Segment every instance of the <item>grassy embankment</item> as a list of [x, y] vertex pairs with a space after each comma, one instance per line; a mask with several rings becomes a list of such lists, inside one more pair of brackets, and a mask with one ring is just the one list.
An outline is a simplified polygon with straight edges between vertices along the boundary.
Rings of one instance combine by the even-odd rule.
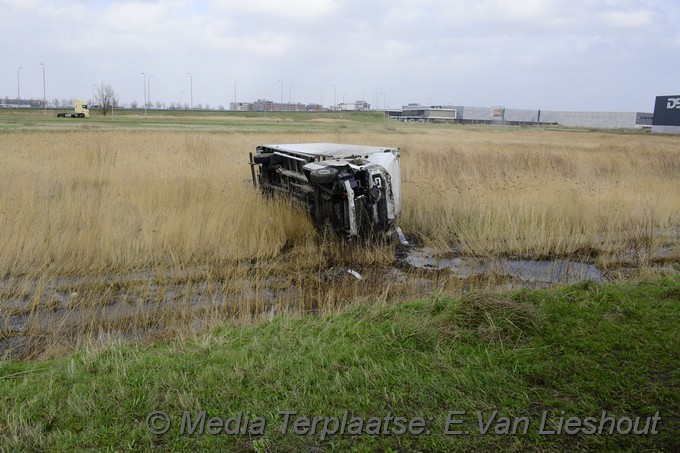
[[[454, 299], [438, 296], [406, 304], [379, 303], [363, 305], [322, 317], [279, 317], [255, 326], [226, 325], [192, 341], [172, 342], [144, 349], [120, 343], [83, 349], [67, 357], [44, 362], [0, 362], [0, 444], [5, 451], [33, 450], [70, 451], [95, 448], [105, 450], [175, 449], [284, 451], [337, 450], [405, 451], [526, 450], [674, 451], [680, 448], [680, 331], [680, 278], [601, 285], [589, 282], [551, 291], [521, 291], [505, 295], [474, 293]], [[422, 417], [430, 434], [370, 435], [331, 434], [322, 439], [320, 424], [315, 435], [281, 434], [283, 411], [296, 411], [299, 416], [354, 417]], [[612, 422], [605, 422], [602, 435], [557, 433], [560, 419], [594, 417], [600, 422], [603, 410], [616, 419], [642, 417], [661, 417], [647, 435], [607, 434]], [[180, 435], [182, 415], [190, 410], [194, 424], [201, 411], [224, 420], [243, 411], [252, 421], [262, 417], [267, 425], [250, 424], [250, 429], [263, 434], [209, 435], [207, 420], [202, 434]], [[482, 436], [478, 413], [486, 424], [495, 410], [502, 417], [527, 417], [515, 434], [495, 434], [506, 426], [492, 422], [488, 433]], [[145, 420], [152, 411], [166, 411], [173, 424], [166, 434], [155, 436], [146, 431]], [[465, 411], [461, 425], [449, 425], [449, 430], [470, 433], [444, 436], [449, 411]], [[541, 433], [541, 418], [548, 420]]]
[[0, 109], [0, 130], [23, 130], [28, 131], [43, 130], [47, 131], [136, 130], [177, 130], [212, 132], [325, 132], [339, 130], [346, 132], [385, 129], [385, 119], [383, 114], [372, 112], [266, 112], [195, 111], [149, 110], [145, 118], [144, 110], [118, 110], [112, 115], [103, 116], [100, 111], [92, 111], [89, 119], [56, 118], [57, 109], [47, 111]]

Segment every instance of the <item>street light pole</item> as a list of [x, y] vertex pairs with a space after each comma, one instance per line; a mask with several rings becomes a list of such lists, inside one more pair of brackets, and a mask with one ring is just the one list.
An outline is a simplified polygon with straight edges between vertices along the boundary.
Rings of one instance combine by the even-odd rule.
[[280, 81], [281, 87], [280, 104], [279, 110], [282, 111], [283, 109], [283, 82], [282, 80], [278, 80], [279, 83]]
[[17, 108], [20, 104], [20, 71], [22, 68], [23, 67], [18, 67], [17, 72]]
[[193, 110], [193, 85], [192, 74], [188, 72], [187, 71], [187, 75], [189, 75], [190, 81], [190, 109]]
[[383, 106], [384, 112], [383, 110], [384, 116], [385, 126], [387, 129], [389, 115], [388, 114], [386, 104], [386, 94], [385, 92], [381, 92], [382, 95], [383, 93]]
[[334, 92], [333, 108], [332, 108], [334, 112], [336, 109], [337, 104], [336, 99], [336, 89], [335, 85], [332, 85]]
[[153, 76], [153, 74], [150, 74], [147, 80], [147, 102], [150, 106], [150, 81]]
[[292, 89], [294, 86], [295, 85], [290, 85], [289, 88], [289, 94], [288, 105], [290, 109], [291, 103], [291, 95]]
[[144, 92], [144, 108], [145, 120], [147, 117], [147, 94], [146, 92], [147, 88], [146, 75], [143, 71], [141, 74], [142, 74], [144, 78], [143, 82]]
[[45, 111], [47, 107], [46, 100], [46, 92], [45, 73], [45, 67], [44, 63], [41, 63], [43, 75], [43, 101], [44, 109]]
[[239, 110], [237, 102], [237, 84], [241, 82], [237, 81], [235, 81], [234, 86], [234, 110]]

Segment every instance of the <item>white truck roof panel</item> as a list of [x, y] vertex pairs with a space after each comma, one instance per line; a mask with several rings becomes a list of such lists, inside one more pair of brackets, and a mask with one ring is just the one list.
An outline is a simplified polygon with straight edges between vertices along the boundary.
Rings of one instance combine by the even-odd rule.
[[280, 144], [262, 145], [262, 148], [268, 148], [276, 151], [289, 152], [303, 155], [319, 157], [340, 157], [366, 155], [378, 153], [392, 152], [397, 150], [397, 148], [357, 145], [340, 144], [332, 143], [304, 143], [300, 144]]

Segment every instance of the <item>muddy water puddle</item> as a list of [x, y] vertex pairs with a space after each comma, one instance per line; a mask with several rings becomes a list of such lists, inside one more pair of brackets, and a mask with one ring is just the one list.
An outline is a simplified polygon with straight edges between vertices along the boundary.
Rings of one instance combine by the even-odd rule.
[[[606, 282], [608, 274], [591, 263], [563, 259], [547, 261], [437, 255], [435, 250], [424, 247], [409, 247], [400, 253], [393, 267], [380, 269], [342, 266], [312, 271], [291, 269], [292, 276], [247, 270], [217, 277], [212, 272], [200, 269], [184, 269], [168, 271], [144, 270], [112, 275], [88, 277], [66, 276], [47, 279], [10, 278], [0, 282], [0, 357], [28, 358], [37, 356], [57, 344], [68, 345], [67, 349], [88, 342], [93, 338], [139, 340], [171, 338], [176, 332], [202, 332], [226, 320], [274, 316], [289, 311], [316, 314], [332, 311], [357, 300], [375, 300], [385, 297], [407, 300], [426, 297], [439, 290], [451, 294], [459, 294], [476, 288], [503, 290], [524, 287], [534, 288], [568, 284], [585, 281]], [[660, 250], [662, 256], [668, 255], [668, 251]]]
[[164, 278], [158, 278], [158, 272], [143, 271], [103, 278], [70, 276], [56, 278], [45, 282], [26, 279], [11, 279], [0, 282], [2, 297], [0, 301], [0, 357], [32, 357], [57, 341], [76, 346], [84, 339], [101, 336], [124, 339], [167, 338], [169, 331], [201, 331], [209, 327], [208, 321], [238, 317], [246, 311], [265, 311], [274, 301], [295, 300], [297, 290], [293, 287], [283, 288], [271, 278], [260, 279], [256, 285], [244, 279], [234, 278], [227, 282], [211, 280], [209, 276], [195, 272], [181, 270], [168, 272]]
[[516, 280], [529, 286], [539, 284], [568, 284], [585, 280], [601, 282], [605, 279], [603, 272], [594, 265], [587, 263], [562, 259], [549, 261], [527, 260], [519, 260], [499, 258], [454, 257], [448, 258], [439, 257], [435, 250], [427, 248], [415, 248], [408, 251], [404, 260], [406, 264], [415, 268], [439, 270], [447, 270], [461, 279], [492, 275], [507, 277]]

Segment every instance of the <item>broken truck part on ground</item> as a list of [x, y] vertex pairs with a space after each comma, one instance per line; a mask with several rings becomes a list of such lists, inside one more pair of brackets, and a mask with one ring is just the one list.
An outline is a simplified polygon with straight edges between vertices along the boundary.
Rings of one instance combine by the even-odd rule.
[[[253, 186], [259, 186], [263, 194], [268, 195], [279, 193], [291, 198], [308, 211], [313, 222], [319, 228], [329, 227], [346, 238], [369, 237], [384, 234], [390, 237], [396, 233], [400, 241], [405, 242], [403, 235], [395, 223], [401, 209], [401, 189], [399, 148], [327, 143], [306, 143], [302, 144], [275, 144], [258, 146], [255, 155], [249, 153]], [[258, 167], [257, 175], [254, 167]]]

